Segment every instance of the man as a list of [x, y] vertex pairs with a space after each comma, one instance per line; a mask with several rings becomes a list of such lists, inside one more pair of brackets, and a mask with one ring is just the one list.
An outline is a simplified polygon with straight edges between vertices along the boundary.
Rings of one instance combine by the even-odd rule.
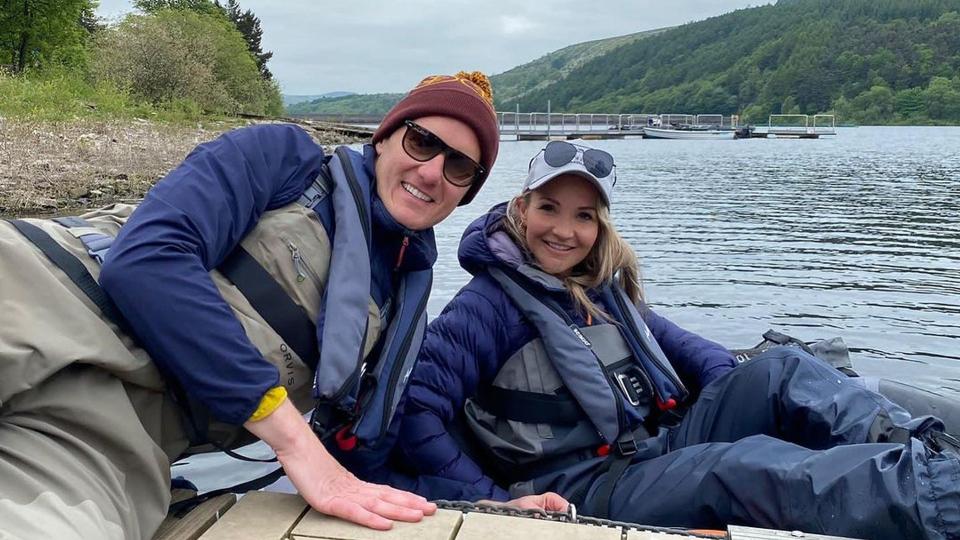
[[[0, 530], [18, 538], [149, 538], [167, 513], [170, 462], [187, 452], [239, 446], [248, 432], [270, 444], [298, 492], [319, 511], [379, 529], [389, 528], [392, 520], [416, 521], [436, 507], [411, 494], [358, 480], [327, 452], [317, 435], [336, 443], [340, 451], [375, 452], [389, 440], [388, 428], [421, 339], [435, 249], [432, 227], [477, 194], [496, 158], [499, 136], [489, 82], [480, 72], [426, 78], [391, 110], [361, 154], [343, 147], [329, 157], [297, 126], [267, 125], [236, 130], [198, 148], [152, 190], [136, 210], [119, 205], [71, 219], [0, 222], [0, 362]], [[313, 430], [300, 414], [313, 408]]]

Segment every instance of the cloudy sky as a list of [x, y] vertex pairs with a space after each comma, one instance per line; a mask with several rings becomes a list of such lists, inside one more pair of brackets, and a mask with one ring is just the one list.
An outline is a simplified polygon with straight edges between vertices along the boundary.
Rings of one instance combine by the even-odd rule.
[[[397, 1], [375, 0], [329, 1], [307, 0], [239, 0], [242, 9], [251, 9], [262, 21], [264, 49], [275, 53], [268, 65], [286, 94], [320, 94], [333, 91], [349, 91], [361, 93], [405, 92], [426, 75], [479, 69], [492, 76], [571, 44], [696, 21], [746, 7], [767, 4], [768, 0], [561, 0], [529, 0], [522, 2], [503, 0], [413, 0]], [[130, 0], [100, 0], [99, 14], [115, 21], [133, 9]]]

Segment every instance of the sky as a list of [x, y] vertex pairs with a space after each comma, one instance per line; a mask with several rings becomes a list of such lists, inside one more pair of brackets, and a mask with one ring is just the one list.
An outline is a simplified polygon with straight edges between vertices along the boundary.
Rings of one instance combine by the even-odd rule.
[[[251, 9], [261, 20], [263, 50], [275, 53], [268, 65], [285, 94], [313, 95], [336, 91], [363, 93], [406, 92], [426, 75], [478, 70], [493, 76], [569, 45], [696, 21], [743, 8], [770, 3], [765, 0], [531, 0], [407, 0], [403, 1], [369, 0], [240, 0], [241, 9]], [[114, 22], [133, 9], [130, 0], [100, 0], [98, 14]]]

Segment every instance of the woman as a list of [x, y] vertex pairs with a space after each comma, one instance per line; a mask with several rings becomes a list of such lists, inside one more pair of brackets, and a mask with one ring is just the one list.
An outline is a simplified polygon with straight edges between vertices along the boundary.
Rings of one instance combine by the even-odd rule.
[[[122, 204], [75, 219], [0, 221], [0, 428], [0, 536], [19, 538], [150, 538], [166, 514], [170, 498], [169, 463], [186, 453], [239, 446], [251, 433], [268, 443], [303, 498], [317, 510], [376, 528], [390, 528], [392, 519], [416, 521], [436, 508], [418, 496], [358, 480], [351, 472], [368, 476], [389, 443], [388, 427], [419, 345], [436, 252], [432, 227], [475, 197], [496, 158], [499, 138], [489, 82], [481, 73], [427, 77], [389, 112], [362, 153], [342, 147], [329, 157], [296, 125], [263, 125], [237, 130], [199, 147], [153, 189], [136, 210]], [[331, 442], [332, 449], [351, 461], [350, 473], [324, 447], [317, 434]], [[300, 414], [314, 410], [312, 427]]]
[[739, 368], [726, 348], [681, 329], [652, 311], [642, 299], [635, 255], [613, 227], [608, 213], [616, 177], [612, 156], [596, 149], [560, 141], [550, 143], [533, 159], [521, 194], [475, 221], [463, 235], [459, 260], [473, 277], [429, 327], [411, 382], [398, 445], [408, 463], [422, 474], [442, 476], [448, 481], [420, 494], [431, 497], [502, 500], [551, 490], [580, 506], [581, 513], [646, 524], [713, 528], [743, 524], [865, 537], [951, 537], [960, 531], [960, 464], [936, 418], [911, 419], [903, 409], [853, 383], [820, 361], [793, 348], [777, 348]]

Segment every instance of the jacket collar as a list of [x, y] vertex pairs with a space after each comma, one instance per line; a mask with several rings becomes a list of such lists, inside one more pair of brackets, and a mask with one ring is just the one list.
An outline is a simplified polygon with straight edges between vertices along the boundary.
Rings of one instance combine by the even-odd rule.
[[503, 226], [507, 203], [500, 203], [492, 208], [488, 213], [474, 221], [466, 230], [460, 245], [459, 254], [461, 265], [473, 275], [491, 265], [495, 265], [514, 270], [541, 287], [552, 292], [566, 292], [565, 287], [560, 279], [539, 269], [530, 258], [508, 235]]
[[389, 212], [377, 193], [376, 185], [375, 166], [376, 153], [372, 145], [366, 144], [363, 148], [363, 158], [364, 170], [371, 183], [371, 216], [374, 233], [374, 251], [381, 253], [385, 261], [390, 261], [391, 269], [395, 266], [401, 250], [404, 236], [410, 240], [403, 254], [399, 269], [404, 272], [430, 269], [435, 262], [437, 257], [434, 233], [432, 228], [421, 231], [413, 231], [399, 224]]

